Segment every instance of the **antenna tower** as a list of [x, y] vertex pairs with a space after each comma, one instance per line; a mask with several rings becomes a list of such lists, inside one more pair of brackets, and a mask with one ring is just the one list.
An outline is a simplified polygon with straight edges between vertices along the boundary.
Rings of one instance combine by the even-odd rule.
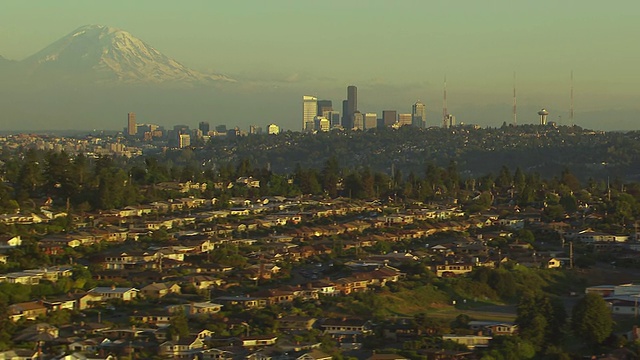
[[574, 120], [574, 97], [573, 75], [573, 71], [571, 71], [571, 80], [570, 99], [570, 122], [571, 126], [574, 126], [575, 125]]
[[445, 75], [444, 81], [444, 85], [443, 104], [443, 127], [446, 128], [448, 127], [448, 119], [447, 100], [447, 88], [446, 84], [447, 84], [446, 80], [446, 76]]
[[513, 76], [513, 125], [516, 126], [517, 124], [517, 109], [516, 90], [516, 74], [514, 71]]

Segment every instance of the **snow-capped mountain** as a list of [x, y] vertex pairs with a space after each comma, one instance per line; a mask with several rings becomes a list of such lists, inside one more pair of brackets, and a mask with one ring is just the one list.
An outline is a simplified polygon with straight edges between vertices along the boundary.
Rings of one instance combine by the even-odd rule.
[[218, 81], [235, 81], [231, 78], [217, 74], [205, 74], [188, 68], [176, 61], [166, 56], [141, 40], [122, 30], [110, 27], [97, 25], [88, 25], [79, 28], [33, 55], [20, 62], [33, 78], [52, 78], [58, 80], [63, 79], [67, 80], [78, 79], [101, 83], [159, 84], [164, 83], [204, 83]]

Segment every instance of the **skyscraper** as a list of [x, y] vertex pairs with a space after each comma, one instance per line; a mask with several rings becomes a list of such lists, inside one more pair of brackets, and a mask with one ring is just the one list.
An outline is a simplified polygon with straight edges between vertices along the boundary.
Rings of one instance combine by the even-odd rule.
[[347, 100], [343, 100], [342, 105], [342, 119], [341, 124], [344, 129], [350, 129], [350, 119], [347, 114], [348, 112], [348, 102]]
[[402, 113], [397, 115], [397, 118], [398, 126], [412, 125], [412, 114], [406, 113]]
[[349, 113], [349, 115], [352, 115], [358, 110], [357, 105], [357, 87], [352, 85], [347, 87], [347, 105]]
[[357, 111], [352, 115], [353, 130], [364, 130], [364, 118], [363, 114], [358, 111]]
[[377, 114], [375, 113], [365, 113], [364, 116], [364, 129], [367, 130], [372, 129], [377, 127]]
[[199, 129], [202, 133], [204, 135], [208, 135], [208, 134], [210, 130], [210, 126], [209, 122], [204, 121], [199, 123]]
[[333, 111], [332, 102], [331, 100], [318, 100], [317, 104], [318, 107], [316, 116], [325, 116], [325, 112], [329, 111]]
[[302, 130], [304, 131], [308, 130], [312, 130], [314, 125], [314, 118], [317, 114], [318, 109], [318, 105], [317, 98], [313, 96], [305, 95], [303, 98], [303, 117]]
[[130, 136], [136, 136], [137, 134], [136, 114], [133, 112], [129, 113], [128, 112], [128, 117], [127, 134]]
[[384, 110], [382, 116], [383, 127], [389, 127], [393, 125], [396, 122], [397, 118], [397, 114], [396, 110]]
[[418, 101], [412, 106], [412, 125], [416, 127], [422, 128], [426, 128], [426, 106], [422, 102]]
[[343, 102], [343, 124], [342, 124], [345, 129], [351, 129], [354, 127], [353, 120], [353, 115], [357, 110], [357, 87], [353, 85], [347, 86], [347, 100]]

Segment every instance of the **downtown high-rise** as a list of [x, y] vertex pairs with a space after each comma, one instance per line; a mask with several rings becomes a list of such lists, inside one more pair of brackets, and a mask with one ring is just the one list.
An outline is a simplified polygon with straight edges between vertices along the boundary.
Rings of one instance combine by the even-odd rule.
[[412, 107], [412, 125], [415, 127], [422, 128], [426, 128], [426, 108], [425, 104], [420, 101], [417, 101]]
[[128, 113], [127, 120], [127, 135], [131, 136], [135, 136], [137, 135], [137, 131], [136, 114], [132, 112]]
[[357, 87], [353, 85], [347, 86], [347, 100], [343, 102], [342, 127], [351, 130], [354, 126], [354, 119], [353, 117], [357, 110]]
[[314, 127], [314, 118], [316, 117], [318, 109], [317, 97], [307, 95], [303, 95], [303, 109], [302, 126], [302, 130], [305, 131], [312, 130]]

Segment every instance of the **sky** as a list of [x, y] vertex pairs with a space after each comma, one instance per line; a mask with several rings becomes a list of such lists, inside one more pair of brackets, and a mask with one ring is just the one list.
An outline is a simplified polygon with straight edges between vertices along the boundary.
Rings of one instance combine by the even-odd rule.
[[[511, 120], [514, 73], [518, 97], [518, 120], [522, 123], [535, 123], [539, 108], [548, 108], [550, 120], [567, 124], [570, 105], [571, 71], [573, 75], [575, 122], [586, 127], [609, 130], [639, 128], [640, 73], [637, 69], [640, 53], [635, 37], [640, 31], [640, 2], [627, 0], [610, 2], [587, 0], [540, 0], [536, 1], [478, 0], [443, 1], [425, 0], [327, 0], [323, 1], [277, 0], [216, 1], [204, 0], [181, 1], [147, 0], [73, 1], [69, 0], [41, 1], [4, 0], [0, 4], [0, 55], [13, 60], [24, 59], [84, 24], [101, 24], [123, 29], [185, 65], [200, 71], [222, 73], [239, 80], [221, 98], [230, 99], [205, 110], [214, 113], [210, 121], [247, 126], [251, 123], [281, 123], [284, 128], [299, 129], [301, 121], [301, 97], [306, 94], [333, 100], [335, 108], [340, 109], [348, 85], [357, 85], [359, 92], [358, 106], [360, 111], [381, 113], [386, 108], [408, 113], [412, 103], [421, 99], [429, 109], [429, 125], [439, 125], [442, 111], [443, 81], [447, 78], [448, 108], [459, 120], [487, 126], [498, 126]], [[255, 99], [256, 109], [235, 107], [244, 99]], [[202, 120], [203, 114], [194, 114], [194, 124]], [[159, 114], [153, 114], [159, 121], [170, 122]]]

